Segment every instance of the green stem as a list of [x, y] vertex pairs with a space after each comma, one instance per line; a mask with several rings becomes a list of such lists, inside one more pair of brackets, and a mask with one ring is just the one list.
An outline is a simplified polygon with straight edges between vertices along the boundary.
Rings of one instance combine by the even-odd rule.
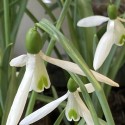
[[13, 42], [14, 44], [15, 42], [16, 37], [15, 37], [17, 33], [19, 26], [20, 23], [23, 15], [25, 11], [27, 3], [28, 0], [21, 0], [23, 1], [19, 1], [21, 2], [20, 5], [19, 11], [17, 15], [16, 19], [14, 19], [15, 21], [12, 31], [11, 35], [11, 39]]
[[[72, 0], [66, 0], [66, 2], [65, 2], [62, 10], [58, 20], [57, 21], [56, 28], [59, 29], [60, 29], [66, 15], [69, 8], [70, 4]], [[56, 42], [55, 38], [52, 37], [50, 41], [50, 43], [46, 52], [46, 55], [50, 55], [54, 47]]]
[[40, 0], [37, 1], [43, 6], [41, 7], [45, 8], [43, 9], [47, 11], [46, 12], [52, 20], [54, 23], [56, 20], [56, 19], [51, 10], [47, 7], [45, 3]]
[[[9, 7], [11, 7], [16, 4], [19, 0], [16, 0], [12, 1], [9, 5]], [[4, 10], [3, 8], [1, 9], [0, 10], [0, 16], [3, 14]]]
[[10, 42], [10, 30], [9, 19], [10, 21], [9, 16], [9, 0], [3, 0], [4, 12], [4, 24], [5, 34], [5, 38], [6, 48]]
[[26, 112], [25, 116], [30, 115], [28, 114], [32, 113], [34, 106], [36, 100], [37, 94], [34, 90], [31, 95], [31, 98], [30, 98], [28, 106]]
[[78, 37], [75, 29], [73, 25], [73, 17], [72, 19], [69, 13], [67, 14], [68, 26], [70, 31], [70, 35], [73, 43], [77, 49], [77, 50], [81, 51], [80, 46], [79, 48], [80, 45], [78, 43]]
[[60, 125], [61, 122], [65, 114], [65, 108], [60, 114], [56, 121], [55, 121], [54, 125]]
[[34, 15], [26, 8], [26, 12], [25, 10], [26, 13], [34, 23], [38, 22], [38, 21]]
[[[123, 46], [123, 47], [117, 56], [115, 61], [113, 62], [112, 67], [109, 73], [110, 78], [114, 79], [118, 71], [121, 66], [123, 60], [125, 56], [125, 46]], [[105, 88], [104, 88], [106, 92], [107, 97], [108, 96], [111, 89], [111, 87], [105, 86]], [[115, 67], [115, 68], [114, 69], [114, 67]]]

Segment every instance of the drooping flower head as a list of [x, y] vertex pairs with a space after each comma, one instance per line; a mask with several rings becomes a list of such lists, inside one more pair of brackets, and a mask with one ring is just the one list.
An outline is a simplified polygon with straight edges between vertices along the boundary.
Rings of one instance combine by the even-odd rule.
[[46, 87], [46, 89], [50, 87], [50, 82], [47, 71], [46, 70], [44, 63], [41, 57], [40, 58], [39, 50], [40, 52], [42, 42], [39, 34], [36, 29], [36, 26], [35, 28], [31, 28], [28, 32], [26, 36], [26, 47], [28, 52], [26, 55], [22, 55], [18, 57], [11, 60], [10, 65], [13, 66], [17, 67], [21, 67], [26, 65], [26, 70], [23, 78], [21, 82], [15, 97], [11, 108], [8, 117], [6, 124], [7, 125], [17, 125], [21, 116], [23, 112], [24, 107], [28, 96], [29, 91], [33, 90], [37, 92], [42, 92]]
[[[33, 123], [44, 117], [54, 110], [57, 106], [58, 107], [61, 102], [68, 98], [67, 105], [66, 103], [65, 113], [66, 117], [68, 120], [69, 121], [79, 121], [80, 117], [83, 117], [85, 120], [87, 124], [88, 125], [94, 125], [92, 117], [90, 112], [87, 107], [84, 103], [79, 94], [79, 92], [77, 88], [77, 87], [72, 79], [70, 79], [68, 83], [69, 84], [71, 84], [68, 87], [69, 91], [66, 94], [59, 98], [49, 103], [36, 111], [32, 113], [28, 116], [23, 119], [20, 123], [20, 125], [28, 125]], [[94, 89], [91, 83], [87, 84], [85, 86], [89, 94], [90, 93], [94, 91]]]
[[122, 23], [121, 22], [121, 21], [125, 21], [124, 20], [118, 17], [117, 16], [117, 9], [115, 5], [112, 4], [108, 6], [108, 16], [110, 17], [98, 16], [100, 15], [92, 16], [88, 17], [80, 20], [77, 24], [78, 26], [83, 27], [87, 27], [98, 26], [107, 21], [108, 21], [107, 28], [106, 32], [104, 34], [100, 40], [96, 49], [96, 51], [94, 57], [93, 66], [95, 70], [99, 69], [107, 57], [114, 43], [115, 44], [119, 46], [122, 46], [124, 44], [125, 40], [125, 29]]

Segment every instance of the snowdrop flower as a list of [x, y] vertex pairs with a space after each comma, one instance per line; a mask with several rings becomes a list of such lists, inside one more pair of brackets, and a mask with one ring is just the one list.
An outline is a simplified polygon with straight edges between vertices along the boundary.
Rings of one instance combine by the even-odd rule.
[[[54, 109], [58, 107], [61, 102], [68, 98], [67, 104], [65, 109], [65, 113], [66, 117], [68, 120], [69, 121], [79, 121], [80, 117], [83, 117], [85, 120], [87, 124], [88, 125], [94, 125], [92, 117], [90, 112], [84, 103], [79, 95], [77, 88], [73, 91], [72, 92], [72, 87], [70, 92], [70, 89], [66, 94], [59, 98], [49, 103], [36, 111], [32, 113], [28, 116], [23, 119], [20, 123], [19, 125], [28, 125], [33, 123], [44, 117], [54, 110]], [[85, 86], [88, 92], [89, 94], [89, 92], [93, 92], [94, 90], [94, 89], [91, 83], [87, 84]], [[74, 83], [71, 85], [70, 86], [74, 85]], [[72, 83], [72, 80], [68, 80], [71, 81]], [[74, 90], [74, 87], [73, 88]]]
[[37, 92], [41, 92], [45, 89], [44, 88], [48, 89], [50, 86], [50, 81], [43, 61], [39, 54], [39, 53], [34, 55], [32, 54], [22, 55], [12, 60], [10, 63], [11, 66], [21, 67], [25, 65], [26, 65], [26, 70], [24, 76], [18, 89], [17, 93], [13, 102], [13, 104], [10, 111], [6, 125], [17, 125], [18, 122], [23, 112], [24, 107], [28, 96], [29, 91], [32, 90], [36, 91]]
[[122, 23], [121, 22], [125, 21], [125, 20], [118, 17], [117, 16], [117, 10], [115, 6], [116, 5], [109, 5], [108, 10], [108, 16], [110, 17], [98, 16], [99, 15], [95, 16], [91, 16], [80, 20], [77, 24], [78, 26], [83, 27], [87, 27], [98, 26], [102, 24], [103, 23], [108, 21], [107, 27], [107, 31], [104, 34], [100, 40], [98, 45], [96, 49], [96, 51], [94, 57], [93, 66], [95, 70], [99, 69], [100, 67], [103, 63], [107, 57], [114, 43], [115, 44], [119, 46], [122, 46], [124, 44], [125, 38], [125, 29]]
[[[23, 112], [24, 106], [25, 106], [29, 91], [33, 90], [37, 92], [41, 92], [45, 89], [44, 88], [48, 89], [50, 86], [50, 82], [47, 71], [46, 70], [44, 63], [41, 57], [40, 56], [39, 52], [41, 48], [41, 40], [40, 36], [37, 31], [36, 28], [31, 28], [28, 32], [26, 36], [26, 47], [28, 52], [26, 55], [22, 55], [11, 60], [10, 65], [16, 67], [22, 67], [26, 65], [26, 70], [23, 78], [21, 82], [17, 92], [10, 110], [6, 124], [7, 125], [17, 125]], [[34, 42], [35, 40], [35, 44]]]

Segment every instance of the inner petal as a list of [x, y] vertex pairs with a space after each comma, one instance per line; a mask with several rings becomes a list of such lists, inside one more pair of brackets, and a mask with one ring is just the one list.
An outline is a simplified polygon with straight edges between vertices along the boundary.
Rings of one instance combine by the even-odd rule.
[[119, 20], [115, 20], [115, 27], [114, 31], [115, 35], [114, 34], [115, 38], [115, 44], [119, 46], [122, 46], [124, 44], [125, 40], [125, 29], [123, 25]]
[[78, 116], [77, 112], [75, 111], [77, 110], [71, 109], [70, 109], [68, 113], [69, 118], [75, 120], [73, 121], [77, 120]]
[[39, 55], [36, 55], [35, 59], [36, 57], [35, 68], [35, 69], [33, 77], [32, 84], [31, 88], [35, 91], [38, 92], [42, 92], [44, 89], [45, 87], [46, 89], [50, 87], [50, 82], [48, 74], [45, 66], [43, 61]]
[[42, 75], [37, 85], [37, 87], [39, 90], [43, 89], [43, 88], [48, 86], [48, 84], [49, 84], [46, 76]]
[[66, 104], [66, 109], [65, 114], [68, 120], [69, 121], [73, 121], [71, 120], [75, 121], [78, 121], [80, 118], [80, 116], [78, 112], [78, 105], [75, 98], [73, 93], [70, 92], [69, 95], [67, 105]]

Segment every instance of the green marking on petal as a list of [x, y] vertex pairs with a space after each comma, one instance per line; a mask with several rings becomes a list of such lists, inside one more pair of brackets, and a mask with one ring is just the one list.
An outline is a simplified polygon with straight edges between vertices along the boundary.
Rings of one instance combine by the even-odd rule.
[[119, 42], [118, 43], [118, 44], [123, 45], [125, 41], [125, 35], [122, 35], [122, 36]]
[[69, 118], [71, 119], [75, 118], [73, 119], [76, 120], [78, 116], [76, 111], [74, 109], [70, 109], [70, 111], [68, 113]]
[[40, 91], [41, 90], [45, 87], [43, 86], [47, 87], [48, 85], [48, 81], [46, 76], [42, 75], [38, 83], [37, 87]]

